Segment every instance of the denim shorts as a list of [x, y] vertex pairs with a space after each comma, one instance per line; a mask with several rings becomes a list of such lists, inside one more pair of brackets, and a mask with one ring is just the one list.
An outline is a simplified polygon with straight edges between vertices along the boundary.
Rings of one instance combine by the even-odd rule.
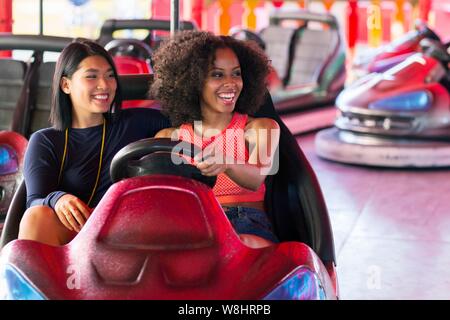
[[276, 243], [280, 242], [279, 241], [273, 231], [272, 226], [266, 214], [262, 211], [254, 208], [237, 206], [238, 207], [228, 207], [224, 206], [223, 208], [226, 215], [230, 221], [233, 226], [235, 230], [238, 234], [253, 234]]

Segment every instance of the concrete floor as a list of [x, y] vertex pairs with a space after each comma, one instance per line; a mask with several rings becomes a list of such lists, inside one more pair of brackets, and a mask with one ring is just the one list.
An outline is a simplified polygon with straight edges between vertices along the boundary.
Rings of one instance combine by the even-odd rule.
[[329, 212], [334, 234], [341, 299], [450, 299], [450, 170], [395, 170], [346, 165], [319, 159], [314, 150], [314, 133], [297, 137], [299, 144], [310, 161], [317, 175], [323, 191]]

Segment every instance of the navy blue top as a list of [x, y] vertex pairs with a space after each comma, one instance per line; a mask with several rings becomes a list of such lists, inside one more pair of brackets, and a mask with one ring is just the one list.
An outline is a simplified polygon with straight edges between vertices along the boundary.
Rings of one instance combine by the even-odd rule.
[[[58, 177], [64, 149], [65, 132], [50, 128], [42, 129], [32, 134], [26, 151], [24, 163], [24, 174], [27, 192], [27, 208], [38, 205], [46, 205], [54, 208], [57, 201], [61, 196], [67, 193], [75, 195], [86, 203], [91, 195], [97, 175], [101, 146], [103, 124], [92, 127], [80, 129], [74, 128], [69, 128], [68, 148], [61, 181], [58, 186]], [[158, 110], [139, 108], [122, 110], [120, 117], [113, 122], [107, 122], [102, 168], [96, 192], [89, 206], [95, 207], [112, 183], [109, 172], [112, 159], [117, 152], [129, 143], [142, 139], [152, 137], [160, 130], [170, 126], [169, 120], [161, 115]]]

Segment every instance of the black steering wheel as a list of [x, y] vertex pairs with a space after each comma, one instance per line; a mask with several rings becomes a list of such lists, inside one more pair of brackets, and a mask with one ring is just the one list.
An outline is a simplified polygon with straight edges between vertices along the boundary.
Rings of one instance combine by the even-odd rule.
[[149, 138], [137, 141], [130, 144], [121, 149], [114, 157], [111, 162], [110, 173], [111, 178], [114, 183], [126, 178], [155, 174], [164, 174], [180, 176], [196, 180], [201, 182], [212, 188], [216, 184], [217, 176], [206, 176], [202, 175], [199, 169], [187, 161], [182, 155], [192, 158], [198, 153], [201, 152], [200, 148], [192, 144], [182, 141], [173, 141], [169, 138]]
[[232, 37], [239, 40], [248, 41], [252, 41], [256, 42], [261, 49], [265, 50], [266, 46], [266, 45], [263, 39], [256, 33], [244, 28], [235, 26], [230, 29], [229, 34]]
[[436, 59], [441, 62], [446, 66], [446, 64], [450, 62], [450, 56], [448, 52], [447, 53], [448, 48], [447, 45], [435, 40], [425, 38], [420, 41], [420, 45], [422, 50], [425, 54], [430, 56]]
[[437, 41], [441, 42], [441, 40], [439, 36], [431, 29], [429, 28], [427, 24], [422, 24], [421, 26], [417, 27], [418, 31], [424, 35], [424, 38], [432, 39]]

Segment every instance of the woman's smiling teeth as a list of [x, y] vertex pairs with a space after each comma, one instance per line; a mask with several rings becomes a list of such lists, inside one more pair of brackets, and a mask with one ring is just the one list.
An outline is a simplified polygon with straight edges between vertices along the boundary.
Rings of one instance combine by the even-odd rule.
[[233, 92], [229, 93], [220, 93], [218, 94], [219, 98], [220, 98], [226, 102], [231, 103], [229, 102], [233, 102], [234, 99], [236, 94]]
[[108, 94], [96, 94], [95, 96], [94, 94], [94, 99], [103, 101], [107, 101], [109, 96]]

